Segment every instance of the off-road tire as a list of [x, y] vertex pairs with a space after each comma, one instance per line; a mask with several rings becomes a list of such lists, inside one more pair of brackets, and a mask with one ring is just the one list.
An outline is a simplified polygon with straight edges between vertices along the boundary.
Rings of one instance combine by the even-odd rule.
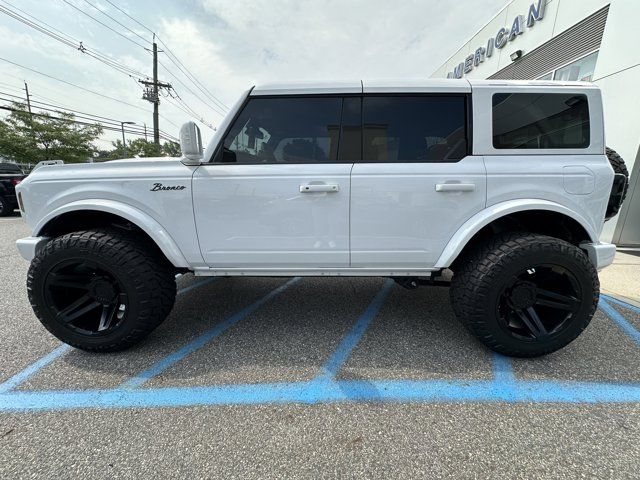
[[4, 197], [0, 196], [0, 217], [3, 217], [11, 215], [13, 213], [13, 209], [12, 209], [7, 201]]
[[[548, 236], [528, 233], [509, 233], [497, 236], [477, 246], [458, 262], [450, 289], [450, 298], [456, 315], [464, 326], [478, 339], [491, 349], [505, 355], [519, 357], [533, 357], [548, 354], [569, 344], [588, 326], [596, 309], [599, 297], [599, 282], [596, 270], [583, 251], [568, 242]], [[559, 335], [545, 341], [526, 342], [509, 335], [499, 323], [498, 302], [500, 292], [508, 278], [512, 277], [518, 270], [536, 263], [547, 263], [569, 269], [578, 280], [582, 294], [578, 313]]]
[[629, 179], [629, 173], [625, 163], [621, 156], [614, 150], [606, 146], [606, 155], [613, 169], [616, 174], [623, 174], [627, 179], [621, 199], [619, 204], [612, 208], [610, 212], [610, 218], [616, 215], [619, 211], [626, 197], [628, 189]]
[[[123, 350], [139, 342], [162, 323], [173, 307], [176, 294], [176, 286], [173, 268], [149, 240], [131, 232], [115, 228], [71, 232], [49, 241], [33, 260], [28, 272], [27, 283], [28, 297], [34, 312], [45, 328], [62, 341], [79, 349], [96, 352], [109, 352]], [[123, 322], [107, 335], [94, 337], [79, 334], [57, 320], [45, 300], [44, 279], [51, 268], [63, 261], [76, 258], [103, 262], [114, 269], [128, 296], [129, 304], [127, 315]]]

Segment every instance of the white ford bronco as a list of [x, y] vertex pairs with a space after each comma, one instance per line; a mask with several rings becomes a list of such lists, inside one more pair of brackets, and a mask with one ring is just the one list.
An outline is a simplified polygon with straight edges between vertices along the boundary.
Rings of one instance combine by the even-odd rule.
[[616, 246], [598, 241], [604, 221], [617, 213], [626, 192], [628, 174], [620, 157], [605, 146], [601, 93], [595, 85], [579, 83], [442, 80], [271, 85], [252, 88], [241, 97], [203, 152], [196, 124], [188, 123], [181, 130], [183, 158], [149, 158], [76, 165], [43, 166], [17, 186], [19, 207], [33, 235], [16, 242], [23, 257], [31, 261], [27, 283], [29, 298], [36, 315], [49, 331], [68, 344], [90, 351], [114, 351], [137, 343], [163, 321], [175, 303], [175, 274], [190, 271], [200, 276], [390, 276], [407, 288], [449, 279], [453, 312], [482, 343], [503, 354], [526, 357], [546, 354], [567, 345], [587, 327], [597, 306], [599, 294], [598, 270], [612, 263]]

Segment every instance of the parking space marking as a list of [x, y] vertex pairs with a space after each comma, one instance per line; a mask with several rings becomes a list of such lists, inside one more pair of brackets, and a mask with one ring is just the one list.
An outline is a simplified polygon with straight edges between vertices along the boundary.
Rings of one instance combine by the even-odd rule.
[[[514, 374], [510, 358], [496, 354], [493, 358], [494, 379], [487, 380], [336, 380], [335, 376], [344, 362], [360, 340], [387, 297], [392, 285], [388, 280], [323, 367], [320, 375], [310, 381], [208, 386], [149, 388], [119, 388], [104, 390], [66, 391], [7, 391], [0, 393], [0, 412], [43, 411], [94, 408], [108, 409], [119, 408], [142, 408], [289, 403], [311, 404], [337, 402], [466, 402], [543, 403], [640, 403], [640, 383], [617, 383], [552, 380], [520, 380]], [[620, 326], [627, 334], [634, 335], [638, 333], [606, 300], [602, 300], [600, 307], [607, 317]], [[244, 317], [299, 279], [296, 277], [232, 317]], [[51, 353], [34, 364], [50, 361]], [[27, 376], [30, 367], [24, 371]], [[176, 358], [171, 356], [164, 360]]]
[[628, 336], [640, 347], [640, 331], [636, 330], [632, 324], [626, 320], [622, 314], [621, 314], [608, 303], [605, 299], [601, 298], [599, 305], [600, 309], [612, 320], [616, 323], [623, 332]]
[[321, 380], [334, 379], [345, 362], [355, 347], [362, 338], [365, 332], [377, 314], [390, 293], [394, 283], [392, 279], [387, 279], [384, 285], [371, 302], [365, 311], [359, 318], [349, 332], [344, 338], [325, 364], [321, 368], [321, 372], [315, 380]]
[[600, 297], [603, 298], [603, 296], [606, 300], [625, 308], [635, 312], [635, 313], [640, 314], [640, 309], [636, 306], [626, 302], [620, 300], [614, 297], [608, 296], [610, 295], [601, 294]]
[[494, 382], [501, 383], [507, 383], [515, 381], [515, 374], [513, 368], [512, 363], [510, 358], [500, 354], [494, 352], [493, 359], [493, 366]]
[[[72, 349], [72, 347], [66, 344], [62, 344], [51, 352], [13, 376], [4, 382], [0, 384], [0, 393], [6, 393], [16, 388], [34, 374], [57, 359], [65, 353]], [[180, 295], [199, 287], [212, 283], [221, 277], [212, 277], [203, 281], [196, 282], [189, 286], [181, 289], [177, 291], [176, 295]]]
[[140, 373], [134, 377], [122, 383], [118, 388], [125, 389], [133, 389], [139, 387], [154, 377], [161, 373], [193, 352], [199, 349], [231, 327], [254, 312], [267, 302], [287, 289], [299, 281], [300, 277], [295, 277], [237, 313], [228, 318], [176, 351], [157, 362], [149, 368]]
[[11, 377], [0, 385], [0, 393], [5, 393], [17, 387], [31, 376], [46, 366], [71, 349], [72, 347], [66, 344], [62, 344], [51, 352], [30, 365], [26, 368]]

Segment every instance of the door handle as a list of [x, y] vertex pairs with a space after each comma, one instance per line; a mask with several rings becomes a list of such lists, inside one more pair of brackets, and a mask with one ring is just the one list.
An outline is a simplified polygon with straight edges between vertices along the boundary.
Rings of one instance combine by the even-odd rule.
[[299, 188], [300, 193], [326, 192], [339, 192], [339, 184], [309, 184], [307, 185], [300, 185]]
[[469, 183], [446, 183], [442, 184], [436, 184], [435, 188], [436, 192], [468, 192], [475, 191], [475, 184]]

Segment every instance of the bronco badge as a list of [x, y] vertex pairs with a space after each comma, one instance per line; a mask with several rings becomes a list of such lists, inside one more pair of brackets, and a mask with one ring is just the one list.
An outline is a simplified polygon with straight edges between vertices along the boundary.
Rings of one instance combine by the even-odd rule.
[[186, 187], [182, 185], [166, 186], [161, 183], [154, 183], [152, 189], [151, 187], [150, 191], [157, 191], [176, 190], [184, 190]]

